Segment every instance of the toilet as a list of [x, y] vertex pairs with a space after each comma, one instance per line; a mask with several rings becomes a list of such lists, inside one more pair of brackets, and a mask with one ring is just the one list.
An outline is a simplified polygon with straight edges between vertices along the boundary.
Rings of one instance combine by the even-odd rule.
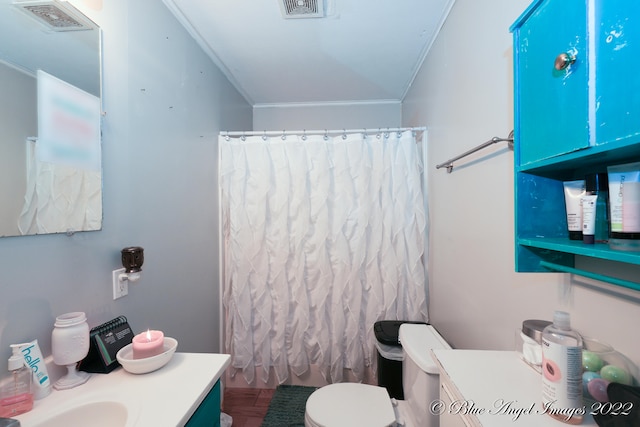
[[437, 366], [431, 355], [431, 349], [450, 349], [451, 347], [431, 325], [406, 323], [400, 326], [399, 337], [403, 352], [402, 371], [402, 383], [405, 400], [391, 399], [385, 388], [371, 385], [356, 383], [335, 383], [320, 388], [311, 394], [306, 403], [305, 427], [388, 427], [395, 426], [418, 427], [439, 427], [439, 417], [430, 413], [429, 408], [432, 401], [439, 399], [439, 375]]

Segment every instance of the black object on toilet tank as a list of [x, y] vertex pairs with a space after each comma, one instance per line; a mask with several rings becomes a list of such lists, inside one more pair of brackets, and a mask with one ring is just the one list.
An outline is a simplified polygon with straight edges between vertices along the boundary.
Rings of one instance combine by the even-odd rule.
[[400, 320], [385, 320], [374, 323], [374, 333], [376, 338], [377, 358], [377, 371], [378, 385], [386, 388], [391, 398], [403, 400], [404, 396], [402, 384], [402, 347], [398, 340], [400, 326], [405, 323], [420, 324], [429, 324], [425, 322]]

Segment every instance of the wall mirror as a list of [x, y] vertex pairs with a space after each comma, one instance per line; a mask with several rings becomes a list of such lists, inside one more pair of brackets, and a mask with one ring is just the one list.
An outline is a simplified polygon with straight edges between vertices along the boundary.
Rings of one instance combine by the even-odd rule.
[[[101, 71], [101, 33], [100, 28], [66, 1], [0, 0], [0, 237], [98, 230], [102, 228], [102, 175], [100, 159]], [[96, 159], [91, 168], [64, 165], [50, 161], [45, 165], [40, 149], [42, 140], [43, 102], [38, 102], [43, 85], [38, 86], [38, 76], [43, 74], [51, 76], [86, 98], [92, 99], [91, 123], [95, 124], [89, 140]], [[59, 128], [66, 127], [82, 134], [81, 126], [66, 114], [80, 111], [64, 99], [58, 103], [63, 108], [45, 115]]]

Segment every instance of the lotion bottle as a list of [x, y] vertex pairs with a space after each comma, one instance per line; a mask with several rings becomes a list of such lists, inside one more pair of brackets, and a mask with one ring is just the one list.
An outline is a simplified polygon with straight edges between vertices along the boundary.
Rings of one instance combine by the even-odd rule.
[[587, 195], [597, 195], [595, 210], [595, 243], [607, 243], [609, 238], [609, 221], [609, 192], [608, 177], [606, 173], [598, 173], [594, 174], [590, 174], [585, 177]]
[[542, 351], [543, 355], [542, 370], [542, 400], [544, 412], [556, 419], [569, 424], [580, 424], [586, 411], [582, 399], [582, 337], [570, 328], [570, 316], [567, 312], [557, 311], [554, 314], [553, 323], [545, 328], [542, 333]]
[[33, 407], [34, 398], [31, 390], [32, 384], [32, 370], [24, 366], [24, 360], [20, 350], [21, 344], [11, 345], [13, 354], [8, 361], [8, 369], [10, 372], [10, 376], [1, 382], [0, 389], [0, 418], [9, 418], [30, 411]]

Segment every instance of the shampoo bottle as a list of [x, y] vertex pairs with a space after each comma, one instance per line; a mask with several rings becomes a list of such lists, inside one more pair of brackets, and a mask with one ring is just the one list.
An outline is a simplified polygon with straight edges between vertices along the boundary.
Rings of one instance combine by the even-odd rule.
[[542, 370], [542, 401], [544, 411], [556, 419], [569, 424], [580, 424], [586, 411], [582, 401], [582, 337], [570, 328], [570, 314], [558, 310], [554, 314], [553, 323], [545, 328], [542, 333], [542, 351], [543, 355]]
[[11, 345], [13, 354], [8, 361], [8, 369], [11, 375], [0, 383], [0, 418], [9, 418], [32, 410], [34, 398], [31, 390], [32, 382], [32, 370], [24, 366], [24, 360], [20, 350], [20, 345]]

